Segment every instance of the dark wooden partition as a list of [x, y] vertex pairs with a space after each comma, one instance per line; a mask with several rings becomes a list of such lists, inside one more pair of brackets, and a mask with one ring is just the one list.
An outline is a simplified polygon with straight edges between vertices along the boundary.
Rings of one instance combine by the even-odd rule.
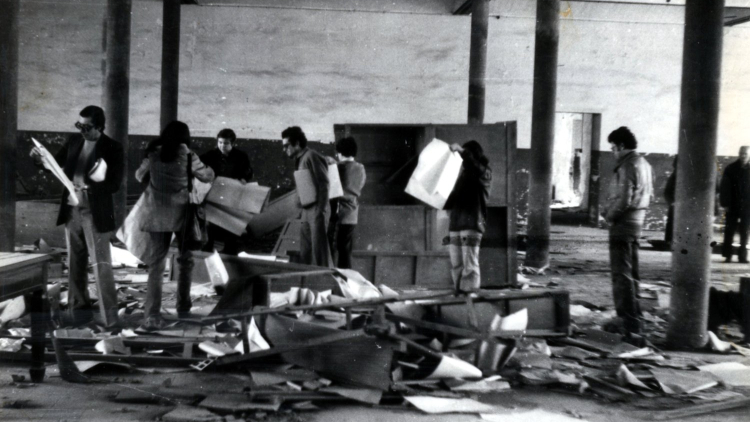
[[357, 159], [366, 166], [368, 180], [362, 194], [359, 223], [354, 240], [354, 267], [373, 282], [402, 287], [413, 285], [424, 287], [451, 287], [447, 248], [442, 245], [442, 240], [448, 233], [448, 217], [446, 212], [428, 207], [404, 192], [415, 158], [425, 145], [435, 138], [451, 143], [462, 143], [476, 139], [484, 148], [493, 168], [493, 188], [491, 193], [488, 230], [484, 237], [480, 257], [483, 289], [516, 285], [515, 207], [513, 181], [515, 172], [516, 128], [515, 121], [484, 125], [439, 125], [425, 124], [403, 125], [373, 124], [342, 124], [334, 126], [336, 139], [352, 135], [357, 141], [359, 150]]

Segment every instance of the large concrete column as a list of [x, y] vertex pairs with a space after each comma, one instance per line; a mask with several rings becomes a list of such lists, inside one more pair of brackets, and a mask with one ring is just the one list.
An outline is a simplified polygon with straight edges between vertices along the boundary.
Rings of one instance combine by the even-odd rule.
[[489, 12], [489, 0], [472, 0], [471, 35], [469, 71], [469, 86], [468, 119], [468, 124], [482, 124], [484, 120], [485, 102], [485, 89], [487, 57], [488, 24]]
[[557, 69], [559, 32], [559, 0], [537, 0], [534, 71], [531, 142], [529, 213], [527, 233], [528, 241], [525, 265], [538, 268], [549, 265], [550, 210], [552, 177]]
[[[129, 145], [128, 136], [129, 112], [129, 78], [132, 0], [108, 0], [106, 16], [106, 65], [104, 83], [104, 107], [106, 118], [106, 124], [105, 133], [113, 139], [122, 143], [125, 153], [123, 158], [125, 171], [127, 172], [128, 152]], [[120, 190], [115, 197], [115, 216], [118, 223], [122, 223], [126, 214], [127, 177], [125, 177]]]
[[181, 5], [181, 0], [163, 0], [163, 21], [162, 46], [161, 91], [160, 131], [170, 122], [178, 119], [179, 66], [180, 40]]
[[706, 333], [713, 216], [716, 174], [716, 154], [722, 50], [724, 0], [686, 0], [679, 140], [679, 157], [677, 173], [676, 203], [672, 263], [671, 321], [667, 333], [667, 344], [676, 348], [695, 348], [704, 346], [707, 340]]
[[15, 238], [16, 158], [18, 98], [18, 86], [19, 12], [20, 4], [19, 0], [0, 0], [0, 59], [0, 252], [12, 252], [14, 248]]

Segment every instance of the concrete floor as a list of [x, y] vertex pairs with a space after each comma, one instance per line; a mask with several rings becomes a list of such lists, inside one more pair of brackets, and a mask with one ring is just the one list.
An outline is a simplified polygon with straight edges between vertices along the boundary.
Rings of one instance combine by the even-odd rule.
[[[157, 386], [169, 379], [172, 388], [189, 387], [214, 392], [225, 391], [240, 392], [249, 379], [247, 373], [232, 373], [192, 372], [146, 375], [107, 373], [96, 376], [102, 383], [84, 385], [67, 383], [58, 377], [51, 376], [42, 384], [12, 383], [11, 374], [27, 374], [26, 365], [0, 362], [0, 420], [87, 421], [113, 421], [154, 420], [174, 408], [166, 405], [138, 405], [114, 403], [110, 398], [119, 391]], [[545, 285], [551, 281], [570, 292], [572, 301], [581, 300], [612, 308], [608, 265], [607, 232], [601, 229], [553, 225], [552, 264], [546, 275], [528, 276], [532, 282]], [[630, 421], [653, 420], [653, 414], [658, 408], [658, 402], [610, 403], [589, 393], [564, 392], [535, 387], [515, 387], [510, 391], [478, 396], [480, 401], [499, 405], [509, 412], [538, 409], [569, 417], [579, 417], [588, 421]], [[479, 415], [427, 415], [407, 406], [379, 407], [348, 405], [329, 405], [317, 411], [261, 415], [252, 413], [247, 420], [286, 421], [352, 421], [356, 422], [379, 421], [480, 421]], [[648, 283], [670, 280], [670, 253], [644, 249], [640, 252], [642, 281]], [[737, 290], [740, 276], [750, 274], [750, 266], [739, 264], [723, 264], [718, 254], [713, 260], [712, 283], [726, 290]], [[732, 422], [747, 421], [747, 409], [698, 416], [691, 420]], [[707, 362], [732, 361], [750, 362], [735, 355], [727, 355], [667, 352], [676, 358], [687, 357]], [[644, 232], [646, 238], [660, 239], [662, 232]], [[643, 301], [646, 309], [653, 307], [655, 300]], [[533, 422], [543, 422], [538, 417]]]

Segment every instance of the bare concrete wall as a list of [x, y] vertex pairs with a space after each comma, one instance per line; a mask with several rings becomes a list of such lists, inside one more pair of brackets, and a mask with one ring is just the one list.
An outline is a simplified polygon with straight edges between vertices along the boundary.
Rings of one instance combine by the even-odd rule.
[[[187, 122], [197, 136], [213, 136], [218, 129], [229, 125], [245, 138], [276, 139], [284, 127], [299, 123], [313, 139], [333, 140], [333, 123], [463, 123], [466, 116], [469, 37], [469, 17], [411, 13], [378, 13], [331, 10], [184, 6], [182, 16], [180, 118]], [[580, 2], [563, 2], [561, 26], [558, 111], [601, 113], [603, 135], [623, 124], [631, 127], [641, 141], [643, 152], [674, 154], [677, 149], [683, 8], [671, 6]], [[19, 89], [19, 125], [21, 130], [68, 131], [83, 105], [101, 102], [103, 1], [28, 1], [22, 2]], [[518, 146], [529, 147], [534, 43], [534, 2], [523, 0], [494, 1], [489, 36], [486, 122], [518, 120]], [[161, 3], [136, 1], [133, 10], [133, 41], [131, 61], [131, 134], [155, 135], [158, 129]], [[719, 155], [732, 155], [747, 138], [750, 122], [743, 114], [750, 106], [750, 62], [746, 55], [750, 27], [740, 25], [726, 30]]]

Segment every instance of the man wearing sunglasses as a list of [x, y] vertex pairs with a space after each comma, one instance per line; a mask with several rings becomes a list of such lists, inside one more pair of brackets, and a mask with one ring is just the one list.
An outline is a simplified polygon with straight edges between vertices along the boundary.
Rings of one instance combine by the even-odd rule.
[[302, 263], [326, 267], [332, 267], [332, 263], [327, 236], [327, 226], [330, 215], [328, 166], [325, 158], [319, 153], [307, 147], [307, 140], [306, 136], [300, 127], [295, 126], [286, 128], [281, 134], [283, 150], [288, 157], [295, 160], [295, 170], [309, 170], [316, 194], [315, 201], [302, 207], [301, 215], [302, 225], [300, 231], [300, 255]]
[[[93, 308], [88, 289], [88, 265], [91, 258], [99, 295], [99, 308], [103, 324], [110, 327], [118, 325], [118, 307], [111, 260], [110, 240], [112, 232], [116, 229], [113, 195], [119, 190], [123, 179], [123, 145], [103, 134], [105, 123], [104, 111], [99, 107], [91, 105], [84, 108], [79, 114], [79, 120], [74, 125], [79, 132], [70, 136], [67, 142], [55, 155], [55, 159], [73, 183], [78, 201], [74, 201], [66, 189], [63, 193], [57, 224], [65, 224], [68, 253], [69, 279], [69, 321], [62, 322], [78, 326], [89, 322], [93, 317]], [[34, 147], [30, 153], [37, 165], [41, 165], [41, 152]]]

